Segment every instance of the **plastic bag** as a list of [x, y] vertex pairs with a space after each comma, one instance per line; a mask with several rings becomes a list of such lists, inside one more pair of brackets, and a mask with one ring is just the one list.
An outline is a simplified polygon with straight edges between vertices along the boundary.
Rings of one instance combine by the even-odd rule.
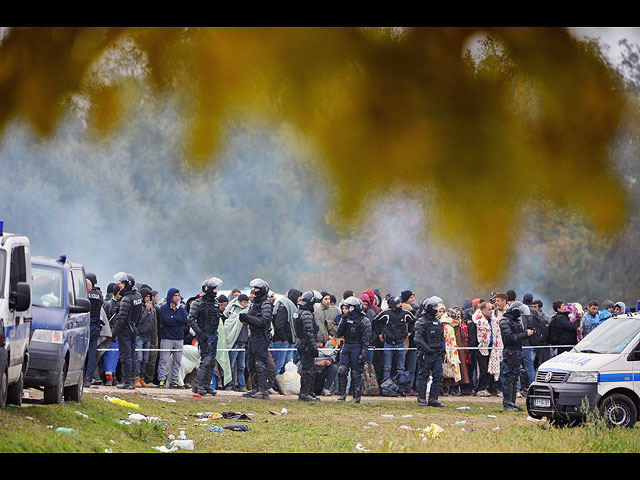
[[285, 395], [298, 395], [300, 392], [300, 375], [297, 371], [297, 366], [295, 371], [287, 370], [282, 374], [276, 376], [276, 381], [281, 393]]
[[297, 372], [298, 370], [298, 368], [295, 363], [291, 360], [288, 362], [287, 362], [284, 368], [286, 373], [288, 371], [293, 371]]

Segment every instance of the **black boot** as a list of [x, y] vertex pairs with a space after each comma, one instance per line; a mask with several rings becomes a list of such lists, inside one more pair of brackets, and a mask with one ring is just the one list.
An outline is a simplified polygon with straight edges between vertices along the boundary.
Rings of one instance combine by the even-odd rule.
[[268, 399], [270, 398], [269, 394], [267, 390], [268, 378], [267, 365], [261, 362], [256, 362], [256, 369], [258, 384], [258, 390], [255, 394], [251, 395], [251, 398], [264, 399]]
[[433, 380], [431, 386], [429, 394], [429, 400], [427, 406], [442, 408], [446, 407], [438, 401], [438, 395], [440, 391], [442, 383], [442, 378], [437, 380]]
[[416, 386], [417, 400], [420, 406], [427, 406], [426, 395], [426, 391], [427, 383], [424, 378], [418, 377], [416, 381]]
[[122, 379], [124, 380], [122, 384], [118, 385], [116, 388], [120, 389], [135, 390], [135, 386], [134, 379], [132, 378], [126, 378]]
[[342, 402], [346, 400], [346, 390], [347, 380], [346, 375], [342, 375], [338, 374], [336, 379], [337, 381], [337, 388], [338, 396], [337, 400], [338, 402]]

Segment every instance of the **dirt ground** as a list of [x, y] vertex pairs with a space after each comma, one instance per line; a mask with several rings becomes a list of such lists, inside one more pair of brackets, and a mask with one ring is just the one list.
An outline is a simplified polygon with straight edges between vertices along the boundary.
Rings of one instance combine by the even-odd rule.
[[[123, 390], [113, 386], [104, 386], [100, 385], [84, 389], [84, 396], [116, 396], [120, 394], [132, 394], [142, 396], [149, 396], [167, 400], [183, 398], [199, 398], [189, 389], [180, 389], [152, 387], [146, 388], [137, 388], [133, 390]], [[458, 403], [463, 402], [473, 403], [478, 402], [502, 402], [502, 397], [446, 396], [442, 396], [438, 399], [444, 404], [452, 402]], [[41, 389], [33, 388], [24, 389], [23, 407], [35, 404], [42, 404], [44, 394]], [[417, 402], [416, 396], [400, 397], [374, 396], [362, 396], [361, 402], [392, 401]], [[217, 390], [216, 400], [253, 400], [242, 397], [242, 392], [222, 390]], [[297, 401], [297, 395], [282, 395], [277, 393], [270, 395], [270, 400], [276, 400]], [[321, 402], [337, 402], [337, 395], [331, 396], [318, 396]], [[518, 405], [524, 407], [524, 398], [517, 398]], [[202, 398], [212, 399], [212, 395], [206, 395]], [[350, 394], [347, 399], [351, 398]]]

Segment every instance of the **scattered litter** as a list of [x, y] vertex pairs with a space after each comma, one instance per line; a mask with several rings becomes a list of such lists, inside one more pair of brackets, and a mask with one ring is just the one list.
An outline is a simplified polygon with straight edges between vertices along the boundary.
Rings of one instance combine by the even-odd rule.
[[288, 412], [286, 408], [282, 408], [281, 412], [279, 412], [283, 415], [287, 414]]
[[175, 447], [180, 448], [187, 450], [194, 450], [194, 444], [193, 440], [182, 439], [180, 440], [175, 440], [170, 443], [170, 447], [173, 448]]
[[182, 440], [186, 440], [187, 438], [184, 430], [181, 430], [179, 435], [178, 435], [177, 439]]
[[154, 449], [164, 453], [169, 453], [174, 451], [177, 450], [178, 447], [167, 448], [167, 447], [163, 445], [161, 446], [157, 446], [151, 447]]
[[106, 453], [113, 453], [113, 450], [110, 448], [108, 448], [103, 451]]
[[423, 440], [431, 439], [435, 439], [445, 432], [439, 425], [432, 423], [427, 427], [423, 429], [416, 429], [419, 433]]
[[129, 417], [126, 419], [120, 419], [119, 423], [122, 424], [132, 424], [130, 423], [140, 424], [143, 420], [149, 423], [164, 423], [160, 418], [153, 416], [143, 414], [133, 413], [129, 413]]
[[457, 407], [456, 410], [468, 410], [471, 408], [468, 406], [460, 406], [462, 407]]
[[412, 427], [405, 425], [401, 425], [401, 426], [397, 428], [410, 431], [414, 431], [414, 429]]
[[392, 414], [382, 414], [381, 416], [385, 418], [394, 418], [394, 415]]
[[241, 413], [229, 411], [226, 411], [222, 412], [222, 417], [226, 419], [241, 420], [252, 420], [252, 419], [249, 415]]
[[539, 422], [545, 422], [546, 420], [546, 418], [544, 417], [540, 419], [536, 419], [530, 416], [528, 416], [527, 419], [528, 421]]
[[407, 415], [402, 415], [402, 418], [413, 418], [413, 415], [411, 414], [405, 414]]
[[85, 418], [89, 418], [88, 415], [85, 414], [79, 411], [75, 411], [75, 413]]
[[207, 429], [207, 431], [211, 431], [220, 433], [224, 433], [224, 429], [222, 427], [218, 426], [212, 426]]
[[30, 398], [30, 396], [29, 392], [24, 391], [23, 394], [23, 398], [27, 398], [26, 399]]
[[279, 416], [282, 415], [280, 412], [278, 412], [270, 410], [269, 412], [270, 414]]
[[28, 420], [33, 420], [33, 417], [27, 416], [24, 418], [30, 419]]
[[466, 425], [466, 420], [462, 420], [464, 421], [457, 421], [455, 424], [455, 425], [460, 426]]
[[487, 415], [487, 417], [492, 418], [497, 418], [497, 416], [493, 415]]
[[111, 397], [105, 394], [104, 399], [104, 400], [120, 405], [138, 409], [140, 409], [139, 405], [128, 402], [116, 397]]
[[379, 426], [377, 423], [373, 422], [368, 422], [368, 424], [367, 425], [376, 427]]
[[197, 398], [202, 398], [202, 395], [195, 393], [191, 396]]
[[242, 424], [231, 424], [233, 425], [228, 425], [222, 428], [230, 430], [235, 431], [248, 431], [249, 429], [248, 425]]
[[358, 443], [357, 442], [356, 447], [355, 445], [356, 450], [364, 452], [370, 452], [370, 450], [365, 448], [362, 444]]
[[153, 396], [150, 398], [154, 398], [152, 399], [157, 400], [169, 403], [176, 403], [176, 400], [165, 396], [161, 396], [157, 397], [158, 396]]
[[496, 431], [500, 430], [500, 427], [496, 427], [492, 430]]
[[54, 430], [56, 433], [73, 434], [77, 434], [77, 430], [72, 429], [72, 428], [63, 427], [59, 427]]

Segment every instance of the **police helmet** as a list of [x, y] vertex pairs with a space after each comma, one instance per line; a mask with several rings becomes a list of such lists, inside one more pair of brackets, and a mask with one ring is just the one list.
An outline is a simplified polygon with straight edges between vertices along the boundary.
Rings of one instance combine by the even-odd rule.
[[88, 279], [94, 287], [97, 286], [97, 278], [95, 273], [91, 272], [86, 272], [86, 279]]
[[262, 293], [266, 295], [269, 291], [269, 285], [267, 282], [260, 278], [255, 278], [249, 284], [252, 289], [256, 289], [260, 291], [260, 293]]
[[518, 316], [521, 315], [530, 315], [531, 313], [529, 307], [525, 304], [519, 301], [514, 301], [511, 305], [507, 307], [506, 311], [516, 311], [518, 312]]
[[216, 277], [211, 277], [210, 279], [206, 280], [202, 283], [202, 291], [206, 294], [213, 292], [216, 289], [223, 284], [222, 280]]
[[315, 290], [305, 291], [302, 295], [299, 304], [301, 306], [307, 306], [312, 305], [321, 301], [323, 297], [322, 297], [321, 293]]
[[364, 303], [358, 298], [354, 296], [352, 296], [345, 299], [343, 303], [349, 307], [354, 307], [355, 311], [360, 312], [364, 309]]
[[122, 282], [125, 284], [125, 288], [133, 288], [136, 282], [134, 277], [131, 275], [127, 273], [123, 272], [119, 272], [115, 274], [113, 278], [118, 282]]
[[431, 296], [424, 300], [423, 305], [425, 307], [431, 307], [435, 308], [440, 304], [444, 303], [443, 301], [440, 297], [436, 296]]

